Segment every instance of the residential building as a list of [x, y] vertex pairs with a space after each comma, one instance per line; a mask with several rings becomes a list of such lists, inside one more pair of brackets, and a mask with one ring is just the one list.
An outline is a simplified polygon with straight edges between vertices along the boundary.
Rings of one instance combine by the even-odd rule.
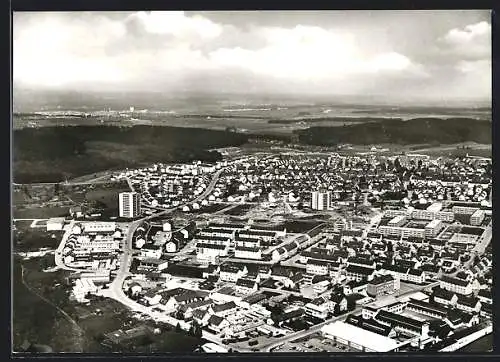
[[311, 208], [315, 210], [328, 210], [330, 206], [331, 202], [331, 192], [328, 191], [324, 192], [317, 191], [313, 191], [311, 194]]
[[246, 266], [240, 267], [242, 266], [228, 265], [222, 265], [220, 268], [220, 279], [221, 281], [230, 282], [235, 282], [242, 277], [248, 273]]
[[449, 306], [455, 306], [457, 302], [458, 298], [455, 292], [440, 288], [435, 288], [432, 293], [431, 297], [434, 302]]
[[83, 224], [83, 229], [84, 233], [111, 233], [115, 232], [116, 228], [116, 223], [114, 222], [86, 222], [84, 223]]
[[235, 288], [238, 293], [247, 295], [256, 292], [258, 289], [258, 285], [256, 280], [245, 278], [241, 278], [236, 281], [236, 283]]
[[146, 244], [141, 248], [140, 252], [140, 256], [141, 258], [152, 259], [160, 259], [162, 254], [162, 247], [158, 245], [152, 244]]
[[329, 274], [329, 263], [323, 260], [311, 259], [310, 257], [307, 262], [306, 269], [306, 273], [313, 275], [325, 275]]
[[260, 260], [262, 259], [262, 251], [260, 247], [244, 246], [236, 246], [235, 249], [235, 258], [247, 259]]
[[435, 219], [435, 220], [430, 221], [425, 227], [425, 237], [427, 238], [431, 238], [436, 237], [443, 228], [443, 222], [440, 220]]
[[485, 217], [485, 213], [483, 210], [479, 209], [478, 209], [471, 215], [470, 220], [470, 224], [474, 226], [478, 226], [481, 225]]
[[459, 295], [457, 299], [456, 307], [460, 310], [471, 313], [479, 313], [479, 312], [481, 308], [481, 303], [478, 297]]
[[238, 308], [237, 304], [233, 301], [229, 301], [221, 304], [214, 304], [209, 308], [209, 312], [216, 315], [224, 318], [236, 312]]
[[374, 274], [375, 270], [371, 268], [362, 267], [357, 265], [348, 265], [346, 269], [346, 276], [348, 280], [360, 281], [363, 280], [370, 280]]
[[308, 303], [304, 306], [304, 312], [308, 315], [312, 316], [316, 318], [323, 319], [323, 320], [327, 318], [329, 313], [329, 308], [326, 301], [321, 298], [318, 298]]
[[463, 279], [446, 276], [442, 276], [440, 283], [440, 288], [459, 294], [464, 295], [470, 295], [473, 291], [473, 284], [478, 284], [477, 281], [463, 280]]
[[392, 294], [400, 288], [399, 279], [394, 278], [392, 275], [382, 275], [374, 277], [368, 284], [367, 287], [367, 294], [372, 297], [376, 297], [388, 294]]
[[141, 215], [141, 211], [140, 198], [140, 194], [136, 192], [123, 192], [119, 194], [119, 216], [125, 218], [135, 218]]
[[413, 268], [408, 270], [407, 277], [406, 281], [413, 283], [419, 284], [423, 284], [424, 283], [426, 279], [426, 275], [424, 271], [420, 269], [417, 269]]
[[227, 320], [227, 319], [220, 317], [216, 315], [211, 315], [208, 320], [207, 322], [207, 326], [213, 331], [218, 334], [219, 333], [223, 332], [230, 324]]
[[419, 300], [412, 298], [411, 297], [406, 306], [406, 309], [429, 317], [443, 320], [447, 317], [448, 313], [448, 309], [437, 304]]

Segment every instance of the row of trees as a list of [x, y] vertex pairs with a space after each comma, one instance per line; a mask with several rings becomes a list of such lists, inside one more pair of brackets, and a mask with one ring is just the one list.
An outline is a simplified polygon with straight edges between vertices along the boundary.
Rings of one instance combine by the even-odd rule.
[[[202, 336], [202, 328], [200, 324], [195, 320], [191, 321], [191, 326], [187, 334], [194, 337], [201, 338]], [[185, 333], [185, 331], [181, 328], [180, 323], [177, 323], [175, 330], [178, 333]]]

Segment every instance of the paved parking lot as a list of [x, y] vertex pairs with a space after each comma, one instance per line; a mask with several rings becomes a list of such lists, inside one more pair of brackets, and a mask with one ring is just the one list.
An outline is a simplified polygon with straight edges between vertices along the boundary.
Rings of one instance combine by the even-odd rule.
[[311, 352], [316, 353], [321, 352], [325, 353], [332, 352], [351, 352], [355, 350], [341, 344], [333, 342], [332, 340], [322, 338], [321, 336], [317, 336], [309, 339], [305, 341], [297, 342], [288, 342], [280, 346], [273, 350], [273, 352]]

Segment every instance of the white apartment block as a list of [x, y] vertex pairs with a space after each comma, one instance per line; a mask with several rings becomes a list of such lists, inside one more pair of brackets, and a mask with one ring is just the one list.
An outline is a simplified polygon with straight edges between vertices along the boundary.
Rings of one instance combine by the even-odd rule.
[[108, 232], [106, 233], [114, 232], [116, 229], [116, 223], [114, 222], [89, 222], [83, 224], [83, 229], [85, 233], [89, 233]]
[[311, 208], [315, 210], [328, 210], [330, 206], [331, 202], [331, 192], [328, 191], [326, 192], [313, 191], [312, 193]]
[[485, 217], [485, 213], [484, 211], [479, 209], [480, 210], [477, 210], [471, 215], [470, 220], [470, 224], [474, 226], [480, 226], [483, 221]]
[[119, 194], [119, 216], [125, 218], [134, 218], [139, 216], [141, 212], [140, 203], [140, 194], [136, 192], [124, 192]]

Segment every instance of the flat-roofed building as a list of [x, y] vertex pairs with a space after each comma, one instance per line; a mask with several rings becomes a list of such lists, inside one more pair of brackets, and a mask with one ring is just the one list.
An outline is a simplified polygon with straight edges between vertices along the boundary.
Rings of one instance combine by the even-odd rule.
[[397, 227], [404, 225], [407, 220], [405, 215], [400, 215], [396, 216], [390, 220], [389, 220], [387, 224], [388, 226]]
[[304, 312], [308, 315], [321, 319], [325, 319], [328, 317], [329, 309], [326, 302], [320, 298], [316, 298], [318, 299], [308, 303], [304, 306]]
[[331, 192], [327, 191], [325, 192], [313, 191], [311, 194], [311, 208], [314, 210], [327, 210], [330, 208], [331, 200]]
[[83, 224], [83, 231], [86, 233], [97, 233], [101, 232], [108, 233], [113, 233], [116, 229], [116, 223], [114, 222], [86, 222], [84, 223]]
[[374, 319], [383, 324], [389, 325], [397, 331], [403, 332], [418, 336], [422, 339], [427, 339], [429, 332], [429, 322], [425, 321], [418, 320], [404, 316], [400, 314], [393, 313], [386, 310], [379, 310]]
[[58, 231], [63, 230], [64, 225], [65, 221], [65, 218], [61, 217], [59, 218], [50, 218], [46, 223], [46, 230], [49, 231]]
[[451, 211], [436, 211], [432, 209], [430, 210], [428, 209], [424, 210], [420, 209], [416, 209], [411, 212], [411, 217], [412, 219], [423, 220], [433, 220], [435, 219], [447, 222], [453, 222], [454, 220], [454, 213]]
[[453, 202], [451, 209], [454, 214], [469, 215], [471, 215], [480, 208], [480, 205], [476, 203], [459, 202], [455, 202], [454, 204]]
[[388, 337], [382, 335], [359, 327], [351, 324], [340, 321], [338, 321], [326, 325], [321, 328], [321, 334], [326, 338], [331, 339], [336, 342], [364, 352], [387, 352], [396, 351], [400, 345], [397, 341]]
[[136, 192], [123, 192], [119, 194], [119, 216], [125, 218], [135, 218], [141, 215], [141, 211], [140, 198], [140, 194]]
[[218, 228], [211, 227], [207, 227], [199, 231], [197, 238], [201, 239], [204, 236], [209, 236], [222, 238], [226, 238], [232, 240], [234, 239], [236, 232], [234, 229]]
[[443, 228], [443, 222], [440, 220], [435, 219], [435, 220], [430, 221], [425, 227], [425, 237], [430, 238], [436, 237]]
[[480, 209], [478, 209], [471, 215], [470, 220], [470, 224], [474, 226], [478, 226], [481, 225], [484, 220], [485, 216], [485, 211]]

